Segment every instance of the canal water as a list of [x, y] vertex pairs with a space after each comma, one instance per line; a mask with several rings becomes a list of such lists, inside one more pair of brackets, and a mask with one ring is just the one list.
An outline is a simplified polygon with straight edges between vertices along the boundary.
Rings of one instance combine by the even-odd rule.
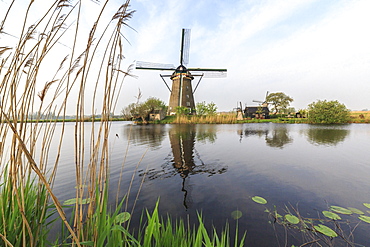
[[[297, 124], [255, 123], [257, 124], [150, 125], [144, 126], [132, 125], [128, 122], [112, 122], [109, 140], [110, 150], [110, 199], [115, 203], [117, 192], [120, 199], [127, 193], [132, 179], [133, 181], [128, 199], [128, 211], [134, 209], [131, 227], [135, 228], [144, 209], [152, 210], [156, 202], [160, 198], [159, 210], [163, 216], [170, 215], [175, 219], [182, 219], [192, 224], [197, 222], [197, 213], [201, 213], [207, 227], [215, 226], [220, 231], [228, 221], [232, 233], [237, 225], [241, 233], [246, 232], [246, 246], [285, 246], [287, 240], [287, 246], [303, 244], [308, 241], [305, 235], [291, 227], [284, 227], [276, 223], [265, 211], [276, 209], [282, 216], [288, 211], [311, 219], [326, 218], [320, 213], [331, 205], [357, 208], [370, 215], [363, 203], [370, 203], [370, 125], [358, 124], [331, 126], [324, 126]], [[74, 176], [73, 145], [64, 145], [61, 156], [64, 157], [59, 166], [54, 188], [55, 193], [63, 201], [74, 197]], [[370, 224], [361, 221], [353, 214], [342, 218], [349, 221], [341, 228], [348, 231], [354, 230], [349, 239], [364, 246], [370, 246]], [[73, 122], [66, 125], [65, 143], [73, 143]], [[267, 204], [261, 205], [251, 199], [255, 196], [261, 196], [267, 200]], [[334, 246], [347, 246], [342, 242], [333, 242]], [[332, 227], [331, 223], [315, 221], [315, 224], [325, 224]]]

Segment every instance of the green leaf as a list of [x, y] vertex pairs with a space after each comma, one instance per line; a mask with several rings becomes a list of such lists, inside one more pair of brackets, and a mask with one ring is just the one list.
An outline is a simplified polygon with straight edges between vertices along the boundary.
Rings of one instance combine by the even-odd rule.
[[86, 246], [94, 246], [94, 242], [92, 241], [83, 241], [85, 242], [80, 242], [81, 245]]
[[121, 224], [129, 220], [131, 216], [130, 213], [127, 212], [123, 212], [119, 214], [115, 217], [114, 222], [118, 224]]
[[232, 212], [231, 215], [235, 220], [241, 218], [242, 216], [242, 212], [238, 210], [236, 210]]
[[[76, 204], [76, 198], [74, 198], [64, 201], [63, 205], [71, 205]], [[80, 197], [79, 202], [79, 204], [87, 204], [91, 201], [90, 200], [89, 198], [81, 199]]]
[[262, 204], [266, 204], [267, 202], [267, 200], [259, 196], [255, 196], [251, 198], [253, 199], [252, 200], [257, 203]]
[[360, 215], [358, 218], [363, 221], [370, 224], [370, 217], [368, 216]]
[[293, 215], [289, 214], [285, 215], [285, 218], [289, 223], [294, 224], [298, 224], [299, 222], [299, 218]]
[[337, 213], [351, 215], [349, 214], [353, 214], [351, 213], [353, 212], [348, 209], [342, 207], [336, 206], [331, 206], [330, 209], [335, 212]]
[[348, 207], [349, 210], [353, 213], [361, 215], [365, 213], [364, 212], [358, 209], [352, 207]]
[[370, 203], [363, 203], [364, 206], [368, 208], [370, 208]]
[[341, 218], [340, 216], [335, 213], [328, 211], [322, 211], [323, 215], [328, 218], [335, 220], [340, 220]]
[[314, 226], [315, 230], [327, 236], [332, 237], [336, 237], [338, 236], [337, 233], [330, 228], [324, 225], [319, 224], [318, 226]]

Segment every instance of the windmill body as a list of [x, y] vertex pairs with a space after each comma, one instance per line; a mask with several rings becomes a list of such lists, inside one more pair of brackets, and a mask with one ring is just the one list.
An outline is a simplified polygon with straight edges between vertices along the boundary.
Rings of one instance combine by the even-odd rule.
[[[225, 69], [218, 69], [196, 68], [188, 68], [184, 67], [188, 64], [189, 58], [190, 34], [190, 29], [183, 29], [182, 32], [181, 46], [180, 57], [180, 65], [176, 68], [170, 64], [158, 64], [142, 62], [136, 62], [136, 69], [157, 70], [168, 70], [175, 71], [170, 75], [160, 75], [165, 83], [170, 92], [170, 97], [168, 110], [168, 114], [175, 114], [177, 106], [179, 106], [188, 108], [191, 113], [195, 113], [195, 106], [194, 93], [198, 86], [201, 80], [205, 76], [210, 76], [214, 78], [221, 77], [225, 77], [227, 70]], [[192, 82], [195, 77], [199, 77], [199, 80], [194, 90], [193, 91]], [[169, 77], [172, 81], [172, 85], [171, 90], [164, 78]]]
[[172, 88], [170, 96], [169, 105], [168, 110], [170, 114], [175, 112], [177, 106], [180, 106], [189, 108], [191, 112], [195, 112], [195, 104], [193, 91], [192, 86], [192, 81], [194, 78], [188, 70], [183, 66], [179, 66], [171, 76], [172, 84]]

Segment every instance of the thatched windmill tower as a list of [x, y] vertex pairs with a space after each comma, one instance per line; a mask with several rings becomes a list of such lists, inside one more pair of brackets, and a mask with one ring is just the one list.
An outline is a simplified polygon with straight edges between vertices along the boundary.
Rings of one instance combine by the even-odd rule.
[[[195, 105], [194, 94], [200, 82], [203, 77], [211, 77], [215, 78], [220, 77], [225, 77], [226, 75], [227, 69], [194, 68], [186, 68], [189, 61], [190, 33], [190, 29], [182, 29], [181, 45], [180, 56], [180, 65], [176, 68], [171, 64], [161, 64], [142, 62], [136, 62], [136, 69], [157, 70], [166, 70], [175, 71], [170, 75], [160, 75], [170, 92], [171, 92], [170, 97], [168, 110], [168, 114], [172, 114], [176, 112], [176, 107], [181, 106], [190, 109], [190, 112], [195, 112]], [[193, 91], [192, 82], [195, 77], [199, 77], [198, 83]], [[164, 77], [169, 77], [172, 81], [172, 88], [169, 87]]]

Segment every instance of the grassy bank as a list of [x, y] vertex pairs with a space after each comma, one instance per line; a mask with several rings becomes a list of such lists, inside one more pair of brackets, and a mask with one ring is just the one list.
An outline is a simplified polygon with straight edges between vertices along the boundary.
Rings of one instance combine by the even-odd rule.
[[267, 123], [271, 122], [276, 123], [307, 123], [307, 119], [303, 118], [286, 118], [280, 117], [268, 119], [248, 119], [238, 120], [235, 114], [227, 114], [223, 115], [201, 116], [193, 115], [185, 116], [187, 115], [175, 116], [166, 116], [163, 120], [159, 121], [153, 121], [148, 123], [159, 124], [228, 124], [249, 123]]
[[352, 111], [350, 112], [351, 122], [356, 123], [370, 123], [370, 111]]
[[[189, 115], [169, 116], [165, 117], [163, 120], [150, 122], [148, 123], [161, 124], [224, 124], [247, 123], [305, 123], [309, 123], [307, 118], [295, 118], [287, 117], [273, 116], [269, 119], [259, 119], [251, 118], [240, 120], [237, 119], [236, 114], [232, 113], [228, 114], [221, 114], [206, 116]], [[370, 123], [370, 111], [351, 111], [350, 116], [351, 120], [350, 123]]]

